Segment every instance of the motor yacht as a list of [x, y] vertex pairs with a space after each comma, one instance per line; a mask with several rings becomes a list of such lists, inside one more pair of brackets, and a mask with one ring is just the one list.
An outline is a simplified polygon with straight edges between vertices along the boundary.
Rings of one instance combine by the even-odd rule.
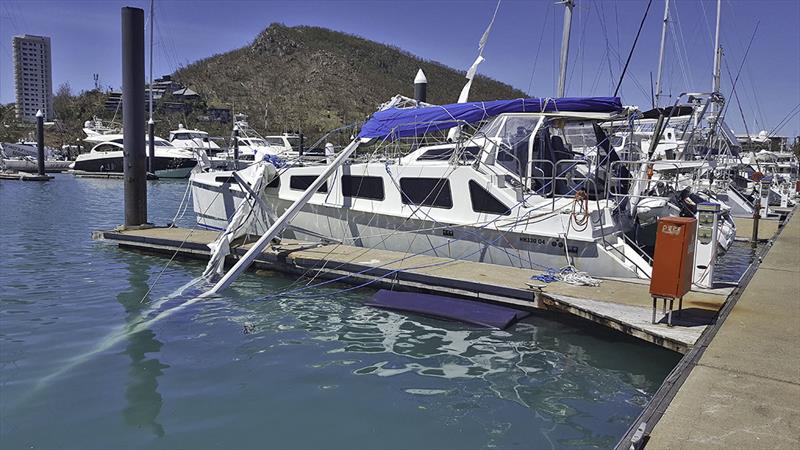
[[[90, 135], [85, 141], [90, 142], [96, 142], [100, 140], [88, 153], [80, 154], [70, 167], [73, 171], [87, 173], [123, 173], [123, 134], [118, 134]], [[196, 155], [191, 151], [172, 146], [169, 142], [161, 138], [155, 137], [154, 142], [155, 159], [154, 170], [156, 176], [166, 178], [187, 178], [197, 163]], [[149, 154], [146, 147], [144, 153]], [[102, 140], [98, 137], [102, 135]]]

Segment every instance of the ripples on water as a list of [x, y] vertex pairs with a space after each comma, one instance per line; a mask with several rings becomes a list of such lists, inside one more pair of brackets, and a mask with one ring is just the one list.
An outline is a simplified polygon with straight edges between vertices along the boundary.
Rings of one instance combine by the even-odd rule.
[[[342, 294], [338, 285], [315, 289], [313, 299], [263, 296], [294, 286], [296, 280], [273, 273], [246, 274], [225, 296], [197, 302], [93, 355], [81, 358], [117, 331], [153, 313], [151, 305], [202, 272], [202, 262], [174, 261], [149, 297], [140, 301], [168, 258], [122, 250], [90, 239], [91, 230], [114, 227], [122, 222], [122, 184], [114, 180], [84, 180], [61, 174], [49, 183], [0, 182], [0, 284], [0, 447], [75, 448], [577, 448], [612, 447], [678, 359], [677, 355], [615, 335], [549, 316], [534, 317], [503, 332], [363, 307], [361, 303], [373, 293], [367, 289]], [[185, 182], [150, 182], [150, 219], [161, 225], [172, 219], [185, 189]], [[162, 305], [161, 309], [176, 307], [188, 299], [177, 297]], [[179, 224], [191, 225], [194, 218], [186, 216]]]

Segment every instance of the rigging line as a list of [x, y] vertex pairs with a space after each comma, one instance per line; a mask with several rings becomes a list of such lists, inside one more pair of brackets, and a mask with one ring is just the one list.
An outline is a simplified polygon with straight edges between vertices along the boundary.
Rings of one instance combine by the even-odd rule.
[[[285, 289], [278, 293], [272, 295], [272, 296], [288, 294], [328, 284], [342, 280], [352, 276], [352, 275], [344, 275], [334, 279], [318, 283], [314, 285], [306, 285], [306, 287], [290, 290]], [[407, 259], [407, 255], [402, 258], [388, 262], [379, 266], [367, 268], [354, 274], [355, 275], [363, 274], [371, 270], [384, 267], [388, 265], [403, 261]], [[493, 219], [480, 225], [478, 228], [482, 229], [504, 218], [498, 215]], [[508, 230], [500, 231], [500, 235], [488, 244], [493, 245], [501, 238], [513, 231], [509, 228]], [[366, 249], [358, 255], [354, 256], [350, 261], [351, 262], [367, 253], [371, 249]], [[546, 267], [529, 260], [528, 263], [535, 266], [549, 270], [553, 268]], [[377, 279], [380, 279], [402, 270], [414, 269], [412, 268], [398, 269]], [[432, 248], [433, 251], [450, 244], [449, 241]], [[544, 202], [541, 206], [534, 209], [538, 209], [549, 205], [549, 202]], [[522, 201], [512, 206], [512, 209], [526, 202]], [[341, 262], [334, 270], [348, 263], [348, 262]], [[462, 254], [462, 257], [449, 262], [458, 261], [465, 258]], [[386, 237], [392, 235], [399, 230], [396, 229]], [[528, 215], [534, 211], [532, 210], [525, 214]], [[470, 256], [478, 251], [465, 256]], [[523, 258], [518, 258], [521, 262]], [[406, 221], [410, 220], [409, 216]], [[476, 232], [470, 232], [476, 234]]]
[[[580, 24], [581, 20], [584, 24], [581, 28], [581, 35], [579, 41], [578, 53], [577, 58], [580, 62], [581, 68], [580, 92], [583, 93], [583, 86], [584, 64], [583, 62], [585, 58], [585, 44], [586, 27], [589, 21], [584, 16], [583, 19], [581, 13], [582, 7], [578, 8], [577, 20]], [[578, 65], [576, 61], [572, 66], [567, 82], [567, 90], [569, 90], [571, 83], [574, 79], [574, 73]]]
[[[399, 232], [401, 233], [400, 228], [413, 217], [409, 216], [396, 228], [382, 238], [378, 243], [373, 246], [373, 248], [377, 248], [392, 236]], [[363, 251], [353, 256], [350, 260], [341, 262], [336, 266], [330, 270], [336, 270], [362, 257], [372, 249], [365, 247]], [[374, 213], [367, 225], [369, 225], [376, 216], [377, 218], [377, 213]], [[319, 273], [318, 271], [309, 283], [313, 281]], [[312, 269], [310, 268], [303, 274], [305, 275]], [[390, 173], [390, 178], [396, 183], [393, 178]], [[423, 207], [420, 204], [416, 209]], [[359, 239], [354, 237], [353, 242]], [[323, 266], [327, 265], [327, 259]], [[412, 210], [412, 216], [414, 213]], [[438, 223], [435, 220], [434, 223]], [[336, 246], [341, 245], [341, 243]]]
[[609, 76], [609, 82], [614, 82], [612, 81], [615, 77], [613, 73], [611, 59], [611, 51], [608, 39], [608, 34], [607, 29], [604, 18], [604, 15], [601, 15], [601, 11], [600, 8], [595, 8], [595, 11], [598, 17], [599, 22], [603, 31], [606, 51], [606, 60], [608, 64]]
[[[740, 76], [746, 60], [757, 32], [760, 22], [759, 20], [755, 26], [752, 34], [747, 46], [738, 70], [736, 77], [732, 81], [732, 87], [731, 89], [734, 94]], [[730, 103], [725, 104], [725, 111], [729, 107]], [[727, 60], [726, 61], [726, 68], [728, 67]]]
[[772, 136], [779, 131], [787, 124], [791, 121], [792, 118], [800, 112], [800, 103], [798, 103], [784, 118], [773, 130], [769, 132], [768, 136]]
[[680, 70], [683, 77], [683, 81], [685, 86], [691, 86], [689, 79], [687, 75], [687, 70], [686, 59], [683, 53], [683, 49], [679, 43], [679, 39], [677, 35], [676, 26], [674, 21], [670, 21], [669, 27], [670, 31], [670, 37], [673, 42], [673, 46], [675, 50], [675, 55], [678, 62], [678, 67]]
[[[599, 60], [599, 66], [596, 72], [592, 85], [590, 89], [590, 94], [594, 94], [597, 87], [599, 83], [601, 74], [602, 74], [603, 60], [604, 57], [607, 57], [608, 53], [608, 49], [606, 47], [603, 54]], [[609, 62], [610, 65], [610, 59]]]
[[683, 50], [683, 54], [685, 59], [684, 62], [686, 65], [686, 71], [688, 75], [688, 86], [694, 85], [692, 74], [690, 68], [691, 66], [689, 61], [688, 50], [686, 46], [686, 41], [682, 25], [678, 11], [677, 3], [673, 3], [674, 11], [675, 23], [677, 24], [678, 32], [681, 38], [677, 41], [680, 43]]
[[[338, 293], [360, 288], [383, 279], [402, 271], [439, 266], [460, 262], [473, 255], [482, 251], [482, 247], [457, 259], [455, 258], [440, 262], [396, 269], [392, 270], [387, 273], [365, 283], [349, 288], [332, 293], [324, 293], [312, 295], [304, 295], [304, 298], [325, 297]], [[405, 260], [408, 257], [405, 257], [384, 263], [378, 266], [373, 266], [351, 274], [347, 274], [312, 285], [290, 291], [284, 291], [267, 296], [266, 298], [279, 296], [292, 295], [305, 290], [318, 287], [337, 282], [351, 277], [355, 275], [363, 275], [373, 270], [382, 268]], [[489, 245], [493, 245], [508, 233], [508, 231], [499, 234], [496, 238], [489, 242]], [[434, 250], [450, 244], [446, 242], [432, 248]], [[549, 270], [553, 270], [551, 268], [534, 263], [530, 262], [537, 266]], [[491, 222], [493, 222], [500, 218], [499, 216]]]
[[[643, 86], [636, 76], [632, 71], [630, 74], [631, 79], [634, 84], [646, 98], [649, 95], [647, 91]], [[610, 56], [613, 54], [616, 58], [620, 66], [622, 66], [622, 59], [620, 54], [610, 45], [606, 47], [609, 52], [609, 57], [608, 61], [609, 65], [609, 70], [611, 73], [611, 65]], [[612, 72], [609, 81], [609, 89], [614, 86], [613, 83], [614, 77]]]
[[620, 35], [619, 30], [620, 32], [619, 22], [618, 5], [619, 1], [615, 1], [614, 4], [615, 17], [616, 35], [616, 39], [617, 47], [621, 47], [620, 39]]
[[[747, 76], [752, 94], [753, 102], [755, 104], [757, 112], [761, 122], [760, 126], [765, 128], [767, 123], [757, 94], [755, 88], [754, 78], [750, 66], [746, 66]], [[738, 18], [736, 14], [736, 9], [729, 1], [728, 3], [730, 7], [729, 9], [733, 17], [731, 22], [736, 23], [738, 22]], [[741, 49], [744, 46], [738, 33], [731, 33], [736, 36], [736, 41], [739, 45]]]
[[[154, 280], [138, 303], [142, 303], [147, 298], [158, 283], [160, 279], [177, 256], [185, 244], [200, 224], [196, 221], [184, 238], [160, 272], [159, 272]], [[221, 192], [219, 190], [203, 212], [204, 215], [217, 199]]]
[[[746, 120], [743, 111], [737, 90], [734, 88], [732, 92], [736, 101], [739, 112], [744, 126], [748, 141], [752, 140], [751, 139]], [[729, 66], [726, 59], [725, 64], [726, 68], [729, 78], [732, 78], [732, 74], [731, 74]]]
[[614, 92], [614, 96], [617, 96], [631, 59], [633, 55], [639, 37], [650, 9], [653, 0], [648, 0], [647, 7], [641, 21], [635, 38], [627, 59], [618, 83], [616, 88]]
[[[529, 96], [531, 91], [531, 90], [535, 72], [543, 40], [544, 33], [546, 29], [546, 26], [542, 26], [539, 41], [537, 47], [536, 55], [534, 59], [531, 74], [527, 91], [526, 91]], [[551, 10], [551, 8], [547, 6], [545, 17], [542, 24], [546, 24]]]

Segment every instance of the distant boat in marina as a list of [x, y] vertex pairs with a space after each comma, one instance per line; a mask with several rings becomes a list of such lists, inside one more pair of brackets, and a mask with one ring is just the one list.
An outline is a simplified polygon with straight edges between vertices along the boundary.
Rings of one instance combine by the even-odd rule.
[[[70, 168], [76, 172], [83, 173], [97, 173], [101, 174], [114, 173], [123, 173], [123, 134], [99, 134], [87, 137], [86, 142], [96, 143], [90, 152], [79, 155]], [[195, 154], [191, 151], [175, 147], [162, 138], [155, 137], [154, 141], [155, 157], [154, 167], [156, 176], [166, 178], [187, 178], [192, 170], [198, 163]]]

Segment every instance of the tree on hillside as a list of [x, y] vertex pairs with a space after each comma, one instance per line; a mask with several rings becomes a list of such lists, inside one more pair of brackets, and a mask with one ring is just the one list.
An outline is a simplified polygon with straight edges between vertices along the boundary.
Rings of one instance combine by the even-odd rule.
[[46, 139], [50, 145], [60, 149], [63, 145], [74, 145], [85, 137], [82, 130], [85, 122], [95, 117], [104, 117], [107, 113], [104, 106], [107, 95], [98, 90], [85, 91], [76, 96], [72, 92], [69, 83], [63, 83], [57, 90], [53, 100], [53, 108], [56, 124], [52, 133], [47, 133]]
[[0, 142], [16, 142], [23, 138], [32, 129], [30, 125], [19, 120], [16, 116], [15, 104], [11, 103], [6, 105], [0, 105]]

